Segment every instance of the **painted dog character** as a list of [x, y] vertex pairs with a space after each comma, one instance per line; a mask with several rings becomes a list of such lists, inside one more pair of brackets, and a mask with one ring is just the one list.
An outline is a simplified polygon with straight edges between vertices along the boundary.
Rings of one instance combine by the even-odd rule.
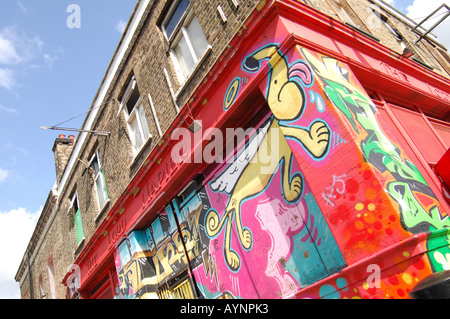
[[[205, 223], [208, 236], [215, 237], [225, 228], [224, 253], [227, 264], [232, 271], [237, 271], [240, 267], [240, 257], [231, 247], [231, 235], [234, 219], [240, 242], [244, 250], [251, 250], [253, 238], [250, 230], [242, 225], [241, 214], [241, 203], [247, 199], [261, 193], [267, 186], [279, 166], [281, 167], [282, 183], [282, 191], [285, 201], [292, 203], [297, 201], [301, 198], [303, 191], [303, 176], [298, 172], [291, 174], [292, 151], [284, 138], [288, 137], [298, 142], [316, 159], [322, 158], [328, 151], [330, 139], [330, 132], [328, 126], [320, 120], [313, 122], [308, 129], [283, 123], [283, 121], [294, 121], [302, 116], [306, 103], [305, 93], [299, 81], [306, 85], [312, 84], [312, 74], [307, 65], [301, 62], [296, 63], [290, 67], [285, 57], [281, 55], [276, 45], [268, 45], [254, 52], [244, 60], [243, 67], [247, 72], [258, 72], [261, 67], [261, 61], [268, 60], [269, 70], [266, 98], [273, 115], [258, 131], [245, 148], [221, 175], [211, 182], [210, 186], [213, 191], [225, 192], [230, 195], [225, 211], [222, 217], [212, 208], [206, 216]], [[270, 159], [263, 162], [258, 160], [260, 154], [267, 154]]]

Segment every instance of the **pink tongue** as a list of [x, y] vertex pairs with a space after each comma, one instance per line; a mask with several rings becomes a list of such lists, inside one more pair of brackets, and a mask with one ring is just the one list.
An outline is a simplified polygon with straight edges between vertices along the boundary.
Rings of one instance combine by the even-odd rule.
[[297, 77], [301, 79], [305, 85], [310, 85], [312, 82], [312, 78], [310, 69], [303, 63], [302, 62], [298, 62], [292, 66], [289, 71], [290, 78], [291, 77]]

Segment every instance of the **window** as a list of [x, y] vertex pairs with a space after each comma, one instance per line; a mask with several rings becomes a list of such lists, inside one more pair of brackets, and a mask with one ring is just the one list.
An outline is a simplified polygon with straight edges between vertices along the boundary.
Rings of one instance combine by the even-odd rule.
[[380, 19], [384, 25], [389, 31], [396, 39], [396, 40], [400, 42], [403, 40], [403, 36], [399, 33], [399, 31], [392, 27], [388, 20], [388, 18], [384, 15], [380, 14]]
[[39, 287], [40, 297], [41, 299], [45, 298], [46, 293], [45, 295], [44, 285], [43, 276], [44, 275], [40, 274], [39, 279]]
[[57, 298], [56, 291], [56, 282], [55, 271], [54, 266], [53, 257], [50, 257], [47, 262], [46, 267], [47, 265], [48, 278], [49, 276], [50, 295], [51, 299], [55, 299]]
[[97, 149], [91, 159], [90, 164], [90, 168], [93, 175], [95, 186], [97, 200], [100, 211], [104, 207], [108, 199], [108, 195], [105, 181], [104, 172], [100, 158], [98, 149]]
[[449, 145], [443, 143], [445, 136], [444, 130], [449, 127], [445, 125], [445, 122], [431, 121], [424, 116], [419, 112], [390, 104], [389, 106], [409, 136], [414, 142], [414, 144], [419, 150], [427, 161], [429, 165], [433, 165], [437, 163], [442, 156], [443, 156]]
[[191, 9], [189, 0], [180, 0], [172, 5], [162, 24], [162, 29], [166, 37], [170, 44], [170, 53], [174, 62], [178, 77], [181, 83], [184, 83], [195, 68], [201, 61], [211, 47], [208, 43], [197, 18]]
[[119, 111], [124, 108], [128, 131], [130, 136], [133, 152], [134, 155], [137, 155], [145, 143], [151, 136], [145, 114], [142, 102], [138, 88], [136, 84], [136, 80], [133, 76], [124, 95]]
[[350, 17], [347, 13], [342, 4], [338, 2], [338, 3], [331, 2], [328, 4], [330, 4], [333, 10], [340, 19], [345, 23], [346, 23], [359, 27], [359, 24], [355, 23]]
[[72, 197], [71, 202], [69, 208], [74, 217], [74, 222], [76, 230], [77, 245], [81, 245], [80, 244], [84, 238], [84, 233], [82, 223], [81, 212], [79, 207], [78, 196], [76, 192]]

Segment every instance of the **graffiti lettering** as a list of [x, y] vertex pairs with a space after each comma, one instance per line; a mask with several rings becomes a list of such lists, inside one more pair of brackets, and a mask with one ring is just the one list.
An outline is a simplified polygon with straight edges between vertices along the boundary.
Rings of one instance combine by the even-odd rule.
[[333, 181], [332, 185], [326, 188], [322, 194], [322, 198], [326, 201], [326, 206], [330, 205], [334, 207], [335, 207], [335, 202], [334, 204], [333, 199], [335, 199], [339, 196], [336, 194], [342, 195], [344, 194], [346, 189], [345, 182], [343, 179], [348, 175], [344, 174], [339, 176], [333, 175]]
[[[324, 84], [327, 95], [330, 100], [343, 114], [351, 124], [355, 132], [360, 135], [361, 149], [366, 159], [370, 163], [382, 173], [388, 171], [391, 175], [391, 181], [386, 182], [386, 190], [394, 200], [398, 203], [400, 210], [401, 223], [405, 229], [413, 233], [425, 232], [435, 229], [449, 228], [448, 215], [440, 213], [436, 204], [429, 209], [419, 198], [428, 198], [432, 202], [437, 203], [435, 196], [416, 166], [405, 156], [403, 151], [386, 136], [376, 117], [377, 109], [365, 92], [357, 87], [350, 83], [348, 72], [337, 60], [327, 57], [317, 58], [305, 49], [302, 49], [303, 54], [310, 63], [316, 74]], [[403, 81], [409, 81], [405, 74], [382, 63], [391, 75]], [[432, 265], [438, 265], [432, 254], [428, 254]], [[449, 247], [445, 248], [450, 251]]]

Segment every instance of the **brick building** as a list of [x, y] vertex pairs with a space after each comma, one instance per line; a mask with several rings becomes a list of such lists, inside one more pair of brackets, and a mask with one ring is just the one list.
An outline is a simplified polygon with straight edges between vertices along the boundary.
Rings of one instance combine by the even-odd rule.
[[415, 285], [431, 274], [449, 269], [449, 182], [445, 155], [450, 145], [450, 58], [446, 49], [431, 34], [416, 43], [425, 30], [411, 31], [415, 24], [384, 2], [367, 0], [201, 1], [139, 0], [107, 69], [78, 137], [59, 136], [54, 143], [56, 178], [16, 276], [23, 298], [406, 298]]

